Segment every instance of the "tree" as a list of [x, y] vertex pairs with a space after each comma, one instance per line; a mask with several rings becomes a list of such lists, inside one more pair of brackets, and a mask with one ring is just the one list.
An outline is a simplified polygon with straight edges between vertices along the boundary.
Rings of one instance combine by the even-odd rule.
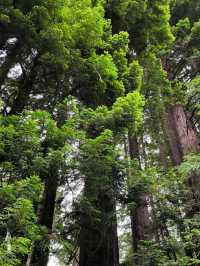
[[0, 265], [47, 265], [50, 254], [55, 254], [63, 265], [95, 266], [100, 265], [139, 265], [143, 266], [178, 265], [182, 266], [199, 265], [200, 256], [199, 251], [199, 192], [200, 182], [199, 163], [200, 99], [199, 86], [199, 35], [200, 31], [199, 14], [200, 6], [198, 1], [190, 0], [144, 0], [76, 0], [42, 0], [32, 1], [17, 0], [13, 1], [2, 0], [0, 4], [0, 142], [0, 258]]

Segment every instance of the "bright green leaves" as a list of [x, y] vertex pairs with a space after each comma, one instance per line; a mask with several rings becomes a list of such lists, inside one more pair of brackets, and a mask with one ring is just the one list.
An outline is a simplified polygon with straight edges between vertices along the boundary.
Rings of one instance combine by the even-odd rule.
[[135, 60], [131, 63], [130, 63], [127, 69], [127, 71], [124, 76], [124, 81], [126, 89], [126, 91], [130, 92], [134, 90], [140, 90], [143, 84], [143, 77], [144, 71], [143, 69], [137, 60]]
[[11, 179], [16, 177], [20, 178], [36, 174], [47, 173], [53, 159], [54, 164], [56, 159], [59, 166], [64, 160], [64, 156], [71, 148], [71, 142], [77, 137], [78, 139], [78, 133], [73, 128], [77, 126], [69, 118], [67, 122], [63, 121], [63, 126], [59, 129], [49, 113], [42, 111], [37, 111], [35, 112], [27, 112], [20, 116], [1, 117], [0, 122], [1, 123], [0, 130], [0, 149], [2, 173], [2, 178]]
[[94, 68], [94, 73], [98, 81], [97, 93], [99, 98], [103, 97], [106, 95], [108, 97], [112, 97], [104, 100], [110, 102], [111, 102], [118, 96], [123, 94], [124, 90], [123, 84], [122, 82], [118, 80], [118, 71], [116, 66], [113, 61], [112, 56], [108, 54], [105, 54], [100, 56], [94, 55], [89, 59], [89, 64], [91, 64], [91, 67]]
[[5, 171], [9, 173], [10, 170], [14, 170], [14, 173], [10, 173], [12, 175], [18, 175], [22, 171], [26, 176], [30, 170], [31, 172], [31, 163], [35, 156], [39, 153], [40, 149], [40, 143], [37, 126], [35, 122], [27, 117], [27, 119], [20, 117], [13, 116], [7, 118], [1, 117], [0, 121], [1, 123], [0, 132], [1, 132], [0, 136], [2, 145], [1, 156], [1, 162], [4, 169], [5, 166]]
[[[100, 183], [102, 182], [102, 186], [106, 184], [102, 181], [102, 178], [107, 178], [112, 177], [112, 165], [114, 161], [114, 157], [113, 142], [112, 132], [109, 130], [104, 130], [99, 136], [94, 139], [90, 139], [86, 140], [86, 143], [81, 146], [81, 152], [83, 157], [82, 166], [81, 168], [83, 172], [87, 171], [87, 177], [88, 177], [92, 178], [93, 177], [95, 172], [95, 176]], [[99, 180], [98, 177], [102, 177]], [[83, 164], [84, 161], [84, 166]]]
[[148, 124], [153, 131], [157, 134], [158, 132], [159, 122], [161, 119], [163, 113], [164, 103], [166, 101], [171, 97], [171, 86], [166, 73], [163, 69], [161, 61], [154, 53], [149, 53], [144, 55], [142, 59], [141, 59], [144, 70], [144, 74], [143, 85], [141, 90], [145, 98], [145, 111], [148, 115], [146, 117], [148, 120]]
[[121, 31], [117, 34], [113, 34], [115, 35], [111, 36], [110, 43], [111, 41], [111, 49], [114, 51], [120, 51], [120, 50], [124, 52], [126, 54], [128, 51], [129, 37], [128, 33], [124, 31]]
[[169, 1], [155, 1], [152, 5], [152, 1], [149, 1], [149, 7], [147, 15], [147, 28], [149, 24], [150, 26], [148, 34], [149, 36], [149, 41], [152, 46], [156, 46], [154, 47], [159, 50], [163, 47], [167, 47], [167, 44], [171, 43], [174, 39], [172, 34], [171, 31], [169, 23], [170, 14], [169, 5]]
[[112, 24], [115, 32], [126, 29], [129, 32], [131, 41], [131, 46], [139, 55], [142, 51], [146, 49], [150, 49], [156, 51], [167, 46], [167, 45], [173, 41], [173, 36], [170, 29], [169, 20], [170, 16], [169, 3], [168, 1], [154, 1], [146, 0], [148, 1], [138, 0], [131, 0], [127, 1], [108, 1], [107, 7], [108, 11], [112, 20]]
[[67, 1], [67, 2], [62, 11], [62, 14], [67, 27], [75, 47], [80, 49], [84, 49], [89, 50], [96, 47], [101, 47], [105, 44], [102, 39], [104, 32], [108, 25], [106, 21], [103, 17], [103, 10], [101, 6], [92, 7], [91, 1], [83, 0], [85, 1]]
[[99, 77], [99, 80], [102, 82], [104, 82], [104, 80], [112, 81], [117, 79], [118, 75], [117, 73], [117, 69], [113, 62], [111, 55], [107, 54], [99, 56], [95, 55], [94, 55], [90, 58], [89, 62], [93, 65]]
[[[114, 186], [116, 185], [118, 176], [117, 174], [118, 172], [120, 163], [119, 158], [119, 154], [115, 147], [114, 140], [113, 132], [107, 129], [102, 132], [95, 138], [86, 138], [84, 142], [80, 148], [80, 169], [81, 173], [85, 176], [85, 188], [87, 192], [87, 196], [89, 201], [94, 203], [93, 207], [95, 207], [98, 196], [101, 197], [101, 193], [106, 193], [108, 190], [108, 195], [113, 192]], [[115, 199], [111, 198], [110, 200], [112, 201]], [[96, 206], [98, 210], [100, 206]], [[104, 212], [103, 208], [101, 211]], [[102, 219], [102, 217], [99, 218]]]
[[35, 240], [40, 238], [43, 230], [37, 223], [37, 217], [33, 205], [40, 201], [40, 197], [43, 187], [39, 177], [33, 176], [23, 180], [15, 182], [11, 184], [4, 184], [0, 189], [0, 202], [1, 200], [0, 208], [1, 212], [0, 221], [0, 226], [1, 232], [4, 232], [4, 235], [1, 235], [0, 244], [0, 265], [21, 265], [21, 259], [25, 256], [30, 252], [31, 242]]
[[113, 106], [113, 116], [116, 120], [116, 124], [121, 124], [130, 129], [131, 129], [132, 133], [137, 131], [141, 125], [143, 120], [143, 112], [142, 112], [144, 105], [144, 99], [138, 91], [133, 91], [135, 92], [129, 93], [124, 97], [119, 97], [116, 101]]
[[16, 7], [12, 4], [8, 9], [2, 4], [1, 9], [2, 15], [9, 17], [8, 24], [3, 27], [7, 30], [6, 34], [13, 38], [17, 38], [17, 41], [26, 48], [26, 52], [30, 54], [32, 53], [31, 48], [36, 50], [42, 57], [44, 61], [44, 59], [50, 61], [55, 65], [62, 65], [65, 69], [68, 56], [67, 49], [65, 46], [63, 33], [59, 29], [57, 21], [60, 21], [58, 10], [63, 6], [58, 2], [54, 2], [54, 5], [47, 5], [41, 1], [33, 1], [27, 4], [23, 0], [23, 3], [16, 4]]
[[175, 27], [173, 29], [177, 39], [181, 38], [180, 39], [186, 38], [185, 37], [189, 34], [190, 34], [191, 25], [189, 20], [188, 18], [184, 18], [186, 19], [179, 20]]
[[[1, 236], [0, 243], [0, 251], [1, 255], [0, 262], [10, 265], [12, 260], [13, 265], [17, 266], [22, 264], [22, 260], [30, 253], [34, 241], [41, 241], [42, 238], [47, 235], [47, 231], [38, 225], [38, 204], [41, 203], [41, 193], [43, 189], [43, 182], [52, 182], [51, 185], [55, 186], [61, 182], [60, 177], [64, 178], [74, 155], [75, 145], [81, 135], [77, 129], [78, 126], [76, 118], [74, 121], [75, 109], [70, 108], [68, 115], [67, 120], [62, 119], [62, 123], [59, 128], [50, 114], [44, 111], [26, 112], [19, 116], [15, 116], [1, 117], [0, 138], [2, 143], [1, 152], [1, 178], [2, 186], [0, 189], [0, 212], [1, 210], [0, 225]], [[7, 234], [11, 236], [9, 241], [4, 241]], [[36, 173], [39, 177], [31, 176]], [[8, 245], [11, 252], [8, 252]], [[11, 255], [13, 259], [10, 261]]]
[[133, 91], [135, 92], [129, 93], [123, 97], [118, 97], [116, 101], [110, 110], [104, 106], [99, 106], [96, 110], [88, 109], [84, 110], [82, 114], [83, 120], [82, 122], [85, 129], [91, 135], [95, 136], [100, 132], [101, 132], [105, 129], [110, 129], [117, 134], [121, 135], [120, 134], [128, 129], [133, 133], [137, 132], [141, 125], [143, 120], [143, 115], [144, 99], [138, 91]]

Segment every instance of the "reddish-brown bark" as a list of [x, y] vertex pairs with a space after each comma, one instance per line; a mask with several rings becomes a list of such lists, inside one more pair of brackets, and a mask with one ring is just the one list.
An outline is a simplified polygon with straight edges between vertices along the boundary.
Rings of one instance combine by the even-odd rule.
[[200, 150], [198, 135], [189, 118], [189, 114], [184, 110], [183, 106], [179, 105], [175, 105], [175, 106], [168, 107], [167, 112], [167, 126], [168, 140], [170, 145], [171, 153], [172, 158], [174, 165], [178, 165], [182, 162], [184, 155], [185, 155], [191, 152], [196, 152]]
[[115, 199], [112, 188], [107, 191], [102, 191], [98, 189], [91, 194], [92, 188], [91, 190], [91, 185], [96, 187], [96, 184], [91, 184], [91, 179], [89, 183], [86, 180], [84, 195], [87, 199], [95, 198], [95, 201], [91, 200], [91, 204], [99, 213], [101, 217], [97, 218], [91, 215], [91, 213], [83, 212], [81, 218], [80, 246], [80, 255], [79, 266], [119, 266], [118, 240], [117, 233], [117, 226], [115, 204]]
[[[135, 206], [131, 209], [130, 213], [131, 217], [131, 226], [132, 230], [133, 246], [134, 251], [137, 252], [138, 248], [139, 242], [143, 240], [150, 240], [151, 238], [151, 229], [150, 214], [148, 210], [148, 195], [145, 191], [139, 195], [136, 195], [137, 199], [134, 200], [135, 204]], [[139, 150], [137, 138], [136, 136], [131, 136], [129, 133], [129, 139], [128, 137], [129, 143], [129, 151], [130, 157], [133, 161], [135, 159], [140, 160], [139, 154]]]
[[[191, 121], [190, 120], [190, 114], [184, 110], [183, 106], [179, 105], [175, 105], [167, 108], [165, 123], [165, 129], [168, 139], [169, 146], [170, 148], [171, 158], [174, 165], [177, 166], [181, 164], [183, 160], [184, 156], [192, 152], [199, 152], [200, 148], [198, 134]], [[190, 209], [186, 210], [186, 216], [191, 217], [197, 212], [199, 212], [200, 208], [198, 207], [200, 198], [199, 192], [200, 182], [200, 175], [196, 174], [192, 174], [188, 177], [187, 184], [190, 189], [191, 189], [191, 193], [188, 194], [188, 200], [191, 199], [194, 201], [194, 206], [190, 206]]]

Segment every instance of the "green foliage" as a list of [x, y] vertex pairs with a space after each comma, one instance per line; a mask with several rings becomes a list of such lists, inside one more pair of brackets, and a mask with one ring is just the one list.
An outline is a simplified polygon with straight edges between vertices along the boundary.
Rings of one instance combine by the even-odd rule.
[[[82, 162], [82, 166], [81, 168], [83, 172], [87, 177], [88, 178], [95, 178], [98, 183], [96, 184], [97, 186], [101, 185], [105, 190], [105, 185], [110, 183], [111, 182], [105, 182], [110, 179], [112, 183], [112, 168], [115, 158], [115, 152], [113, 151], [112, 132], [109, 130], [105, 130], [101, 135], [94, 139], [88, 139], [86, 143], [82, 145], [81, 149], [82, 151], [84, 165]], [[104, 167], [101, 166], [103, 165]], [[95, 172], [95, 177], [94, 175]]]
[[15, 182], [11, 184], [4, 184], [0, 189], [0, 202], [1, 200], [0, 208], [1, 212], [0, 221], [0, 229], [1, 233], [0, 242], [0, 265], [21, 265], [21, 261], [25, 256], [29, 254], [32, 242], [40, 238], [45, 231], [42, 227], [38, 225], [37, 220], [37, 216], [36, 212], [34, 208], [34, 204], [39, 203], [41, 194], [43, 187], [39, 177], [33, 176], [23, 180]]
[[189, 19], [186, 17], [185, 19], [179, 20], [175, 27], [174, 28], [174, 32], [177, 39], [179, 39], [180, 37], [180, 39], [184, 38], [190, 34], [190, 31], [191, 27]]
[[111, 110], [104, 106], [99, 107], [95, 110], [89, 109], [84, 110], [82, 114], [84, 127], [91, 135], [95, 135], [104, 130], [108, 128], [112, 130], [117, 134], [121, 135], [120, 134], [128, 129], [133, 133], [138, 131], [142, 123], [143, 119], [143, 112], [144, 100], [141, 94], [137, 90], [131, 93], [129, 93], [123, 97], [118, 97], [116, 101], [113, 105]]
[[[171, 168], [169, 147], [166, 143], [165, 112], [168, 107], [178, 104], [184, 105], [185, 112], [192, 114], [189, 123], [193, 123], [194, 129], [199, 129], [200, 106], [199, 101], [199, 88], [200, 24], [199, 15], [200, 5], [198, 0], [75, 0], [32, 0], [28, 1], [22, 0], [13, 1], [2, 0], [0, 4], [0, 85], [1, 89], [0, 144], [0, 266], [18, 266], [23, 265], [35, 242], [43, 255], [48, 252], [50, 237], [55, 242], [63, 260], [76, 257], [77, 247], [78, 231], [84, 228], [82, 216], [85, 216], [88, 235], [94, 237], [91, 241], [93, 249], [101, 247], [102, 239], [98, 242], [91, 232], [91, 227], [102, 236], [110, 225], [116, 223], [116, 198], [128, 206], [128, 211], [138, 211], [144, 197], [148, 198], [147, 207], [153, 227], [149, 235], [155, 235], [151, 240], [140, 239], [136, 250], [132, 253], [130, 234], [125, 232], [125, 239], [127, 256], [123, 254], [128, 265], [137, 264], [141, 266], [172, 265], [183, 266], [200, 264], [199, 246], [199, 183], [194, 187], [191, 183], [199, 179], [200, 161], [198, 154], [188, 154], [179, 168]], [[55, 235], [50, 236], [51, 224], [48, 232], [38, 224], [38, 211], [44, 184], [49, 189], [43, 194], [55, 198], [51, 193], [61, 184], [57, 198], [50, 207], [56, 208], [55, 215], [56, 226]], [[83, 193], [76, 201], [75, 208], [69, 216], [66, 210], [65, 200], [71, 184], [77, 180], [84, 185]], [[123, 151], [124, 141], [126, 146], [128, 137], [137, 137], [138, 158], [130, 161], [131, 145]], [[142, 221], [133, 220], [143, 226]], [[71, 225], [75, 232], [71, 233]], [[67, 260], [64, 264], [72, 263]]]
[[190, 154], [186, 156], [183, 162], [179, 168], [179, 170], [180, 174], [184, 176], [186, 179], [190, 174], [199, 175], [200, 173], [200, 158], [199, 154]]

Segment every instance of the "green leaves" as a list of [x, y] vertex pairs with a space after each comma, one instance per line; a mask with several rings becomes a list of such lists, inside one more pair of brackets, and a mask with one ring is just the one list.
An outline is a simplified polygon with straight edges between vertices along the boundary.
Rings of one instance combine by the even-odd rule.
[[[37, 223], [37, 216], [33, 205], [40, 201], [40, 197], [43, 187], [39, 177], [34, 176], [29, 178], [9, 184], [4, 184], [0, 189], [0, 202], [1, 200], [0, 209], [1, 213], [0, 220], [0, 230], [5, 233], [0, 237], [0, 265], [15, 265], [17, 266], [21, 264], [21, 259], [25, 256], [30, 252], [31, 243], [35, 240], [40, 238], [42, 233], [42, 229]], [[7, 235], [6, 234], [10, 236], [9, 239]], [[5, 236], [7, 239], [5, 241]]]
[[200, 21], [196, 21], [198, 22], [195, 22], [193, 27], [191, 31], [191, 36], [190, 45], [191, 45], [195, 48], [199, 50], [200, 48], [199, 42], [200, 38], [199, 40], [200, 30]]
[[132, 132], [136, 132], [141, 124], [143, 119], [143, 112], [142, 112], [144, 104], [144, 100], [140, 93], [137, 91], [133, 91], [135, 92], [129, 93], [124, 97], [119, 97], [116, 101], [113, 106], [113, 115], [116, 120], [116, 124], [121, 122], [126, 124], [128, 128], [132, 130]]
[[180, 165], [179, 170], [180, 174], [184, 176], [182, 177], [188, 178], [188, 176], [192, 174], [199, 175], [200, 173], [200, 158], [199, 154], [188, 154], [185, 158], [182, 164]]
[[96, 110], [88, 109], [84, 110], [81, 116], [82, 120], [83, 126], [89, 134], [96, 136], [100, 132], [104, 131], [106, 129], [112, 130], [115, 134], [119, 134], [119, 135], [128, 129], [133, 133], [136, 133], [139, 129], [142, 123], [143, 119], [143, 115], [144, 99], [138, 90], [130, 93], [123, 97], [118, 97], [116, 101], [110, 110], [104, 106], [99, 106]]

